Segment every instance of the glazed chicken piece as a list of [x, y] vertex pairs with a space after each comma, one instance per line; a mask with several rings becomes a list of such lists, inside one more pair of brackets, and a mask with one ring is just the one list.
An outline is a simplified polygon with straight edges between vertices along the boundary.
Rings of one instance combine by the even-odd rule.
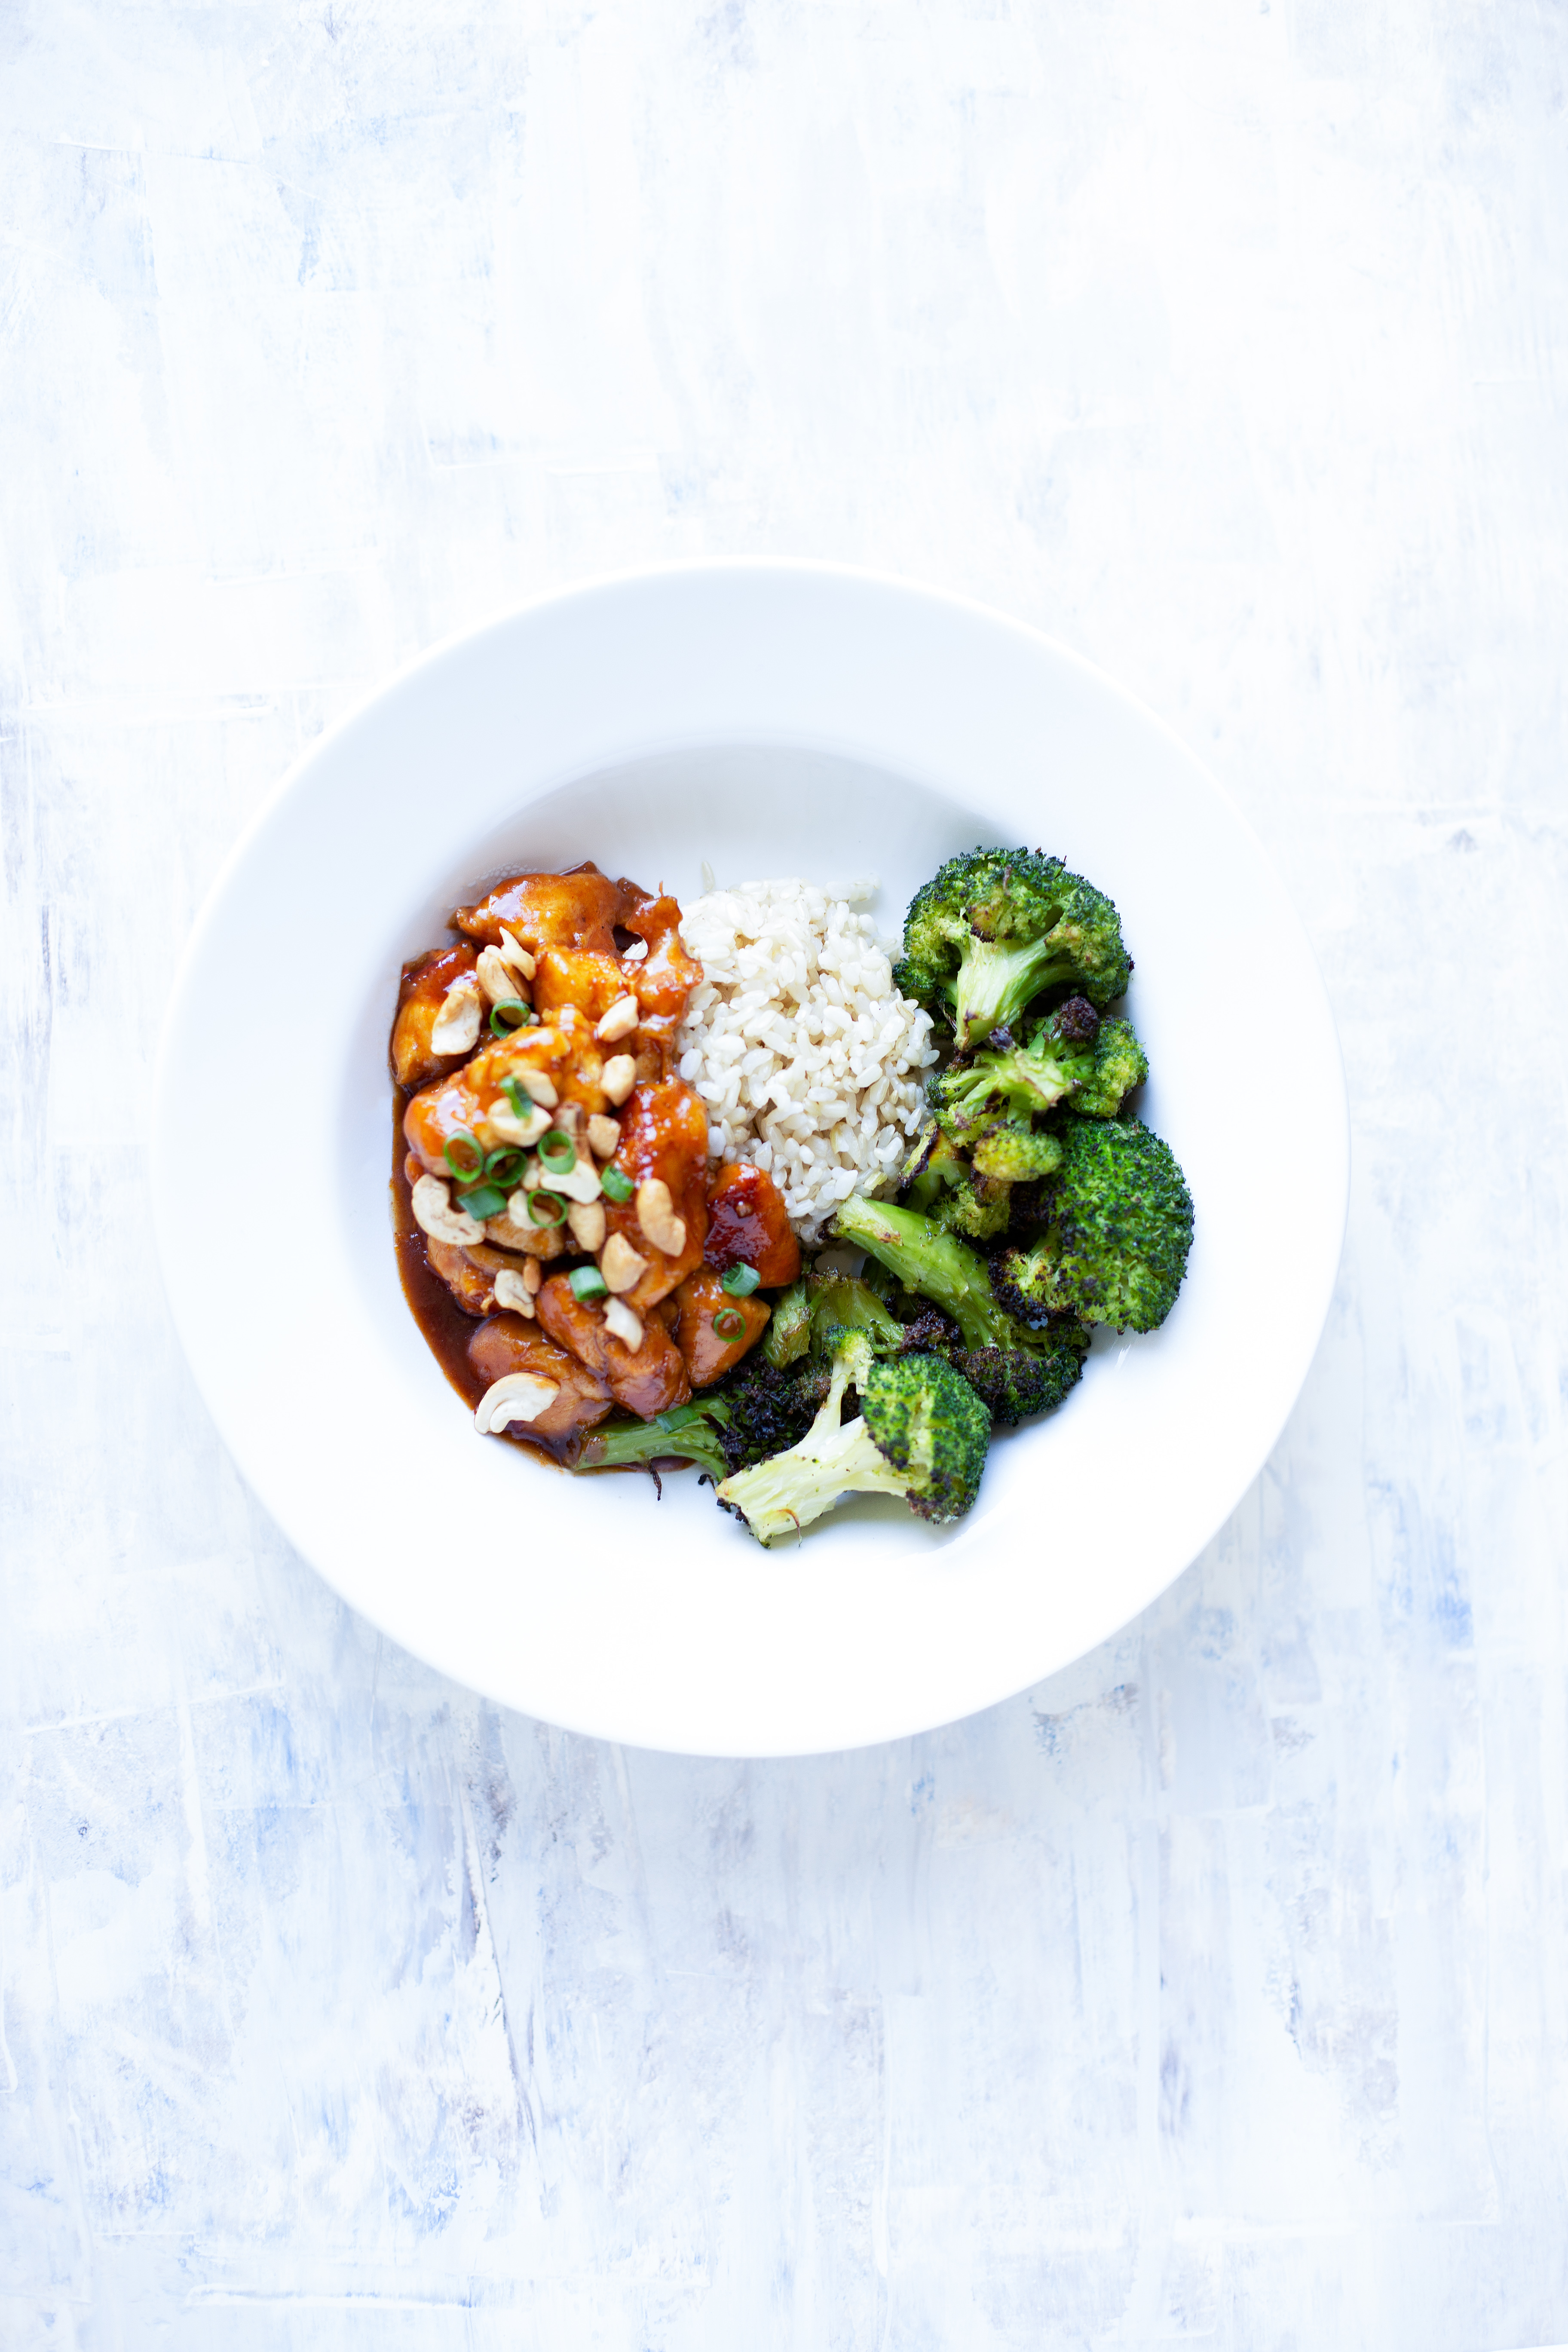
[[689, 994], [702, 978], [702, 966], [686, 951], [679, 936], [680, 908], [674, 897], [642, 897], [620, 915], [621, 927], [647, 943], [647, 958], [622, 967], [631, 991], [637, 998], [640, 1019], [636, 1041], [638, 1078], [647, 1082], [669, 1076], [674, 1069], [674, 1036], [685, 1016]]
[[708, 1190], [709, 1227], [703, 1253], [706, 1265], [721, 1273], [740, 1262], [752, 1266], [763, 1288], [781, 1288], [797, 1278], [801, 1265], [799, 1245], [785, 1212], [784, 1198], [769, 1174], [748, 1162], [731, 1162], [718, 1168]]
[[452, 925], [480, 944], [500, 946], [502, 925], [535, 957], [545, 948], [559, 947], [616, 956], [615, 929], [625, 905], [636, 903], [642, 895], [634, 885], [609, 879], [590, 860], [566, 873], [527, 873], [511, 877], [496, 885], [480, 902], [454, 910]]
[[771, 1316], [771, 1307], [754, 1296], [735, 1298], [723, 1290], [720, 1274], [705, 1265], [688, 1276], [674, 1294], [679, 1312], [677, 1340], [693, 1391], [710, 1386], [743, 1357], [761, 1336]]
[[542, 1021], [547, 1022], [557, 1015], [561, 1007], [569, 1004], [578, 1009], [591, 1030], [620, 999], [633, 992], [631, 982], [637, 967], [624, 965], [616, 955], [568, 948], [548, 948], [538, 953], [532, 999]]
[[606, 1386], [618, 1406], [647, 1420], [688, 1401], [690, 1390], [683, 1358], [662, 1322], [651, 1315], [644, 1323], [642, 1342], [635, 1352], [608, 1330], [599, 1307], [577, 1299], [565, 1275], [550, 1276], [538, 1295], [538, 1320], [551, 1338], [577, 1359], [593, 1377]]
[[435, 1051], [431, 1035], [446, 1006], [448, 991], [454, 983], [475, 971], [478, 952], [468, 942], [460, 942], [446, 949], [434, 950], [405, 966], [399, 990], [398, 1006], [391, 1040], [391, 1063], [395, 1084], [403, 1089], [419, 1088], [439, 1075], [458, 1066], [473, 1048], [473, 1040], [459, 1050], [444, 1054]]
[[[518, 1307], [515, 1296], [507, 1297], [508, 1283], [502, 1283], [500, 1302], [497, 1296], [498, 1280], [504, 1276], [527, 1286], [517, 1253], [523, 1245], [499, 1218], [486, 1226], [487, 1241], [460, 1246], [426, 1235], [426, 1251], [429, 1266], [448, 1287], [460, 1308], [478, 1318], [494, 1311], [500, 1303], [510, 1308]], [[528, 1252], [542, 1257], [557, 1256], [565, 1245], [557, 1232], [542, 1233], [540, 1238], [551, 1245]], [[492, 1227], [501, 1227], [510, 1236], [498, 1246], [488, 1238]]]
[[[707, 1118], [702, 1102], [679, 1079], [668, 1079], [635, 1087], [622, 1112], [620, 1141], [612, 1164], [633, 1188], [626, 1200], [605, 1199], [609, 1242], [620, 1241], [645, 1261], [635, 1283], [621, 1295], [639, 1316], [673, 1291], [701, 1262], [707, 1230], [706, 1182]], [[674, 1235], [661, 1223], [664, 1240], [647, 1231], [642, 1217], [653, 1212], [641, 1189], [651, 1181], [667, 1188], [669, 1213], [685, 1228], [678, 1249], [668, 1245]], [[611, 1259], [602, 1255], [601, 1263], [609, 1280]]]
[[510, 1313], [499, 1313], [480, 1324], [469, 1339], [467, 1356], [475, 1373], [488, 1387], [510, 1374], [521, 1373], [555, 1383], [557, 1393], [532, 1422], [512, 1424], [513, 1433], [523, 1433], [561, 1458], [568, 1458], [579, 1437], [606, 1417], [613, 1406], [610, 1394], [578, 1359], [557, 1346], [533, 1323]]
[[564, 1007], [554, 1024], [520, 1030], [481, 1050], [463, 1066], [421, 1089], [406, 1106], [403, 1128], [409, 1146], [427, 1171], [446, 1180], [452, 1173], [443, 1153], [446, 1143], [462, 1130], [473, 1134], [488, 1151], [516, 1139], [491, 1124], [490, 1113], [498, 1109], [504, 1119], [510, 1110], [501, 1082], [515, 1077], [527, 1089], [531, 1074], [542, 1073], [549, 1080], [556, 1099], [550, 1108], [571, 1102], [587, 1118], [608, 1108], [602, 1082], [605, 1053], [594, 1039], [590, 1024]]

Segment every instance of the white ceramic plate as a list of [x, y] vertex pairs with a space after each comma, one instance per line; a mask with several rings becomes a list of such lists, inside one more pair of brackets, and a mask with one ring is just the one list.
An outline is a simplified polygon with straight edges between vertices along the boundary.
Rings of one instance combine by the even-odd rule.
[[[519, 612], [433, 652], [320, 741], [284, 781], [232, 855], [187, 948], [163, 1041], [153, 1154], [159, 1242], [172, 1308], [203, 1394], [243, 1473], [289, 1538], [348, 1601], [422, 1658], [498, 1699], [574, 1729], [683, 1752], [761, 1756], [849, 1747], [937, 1725], [1003, 1698], [1081, 1654], [1155, 1598], [1224, 1522], [1261, 1467], [1297, 1396], [1321, 1329], [1341, 1252], [1349, 1167], [1344, 1090], [1330, 1010], [1302, 929], [1253, 835], [1203, 769], [1148, 715], [1071, 655], [989, 612], [908, 586], [821, 566], [724, 564], [617, 579]], [[1129, 1007], [1153, 1066], [1142, 1114], [1179, 1154], [1197, 1207], [1188, 1282], [1159, 1334], [1098, 1341], [1081, 1384], [1056, 1415], [994, 1444], [979, 1504], [955, 1528], [933, 1531], [886, 1498], [853, 1500], [796, 1543], [764, 1552], [688, 1473], [666, 1478], [662, 1505], [641, 1475], [574, 1480], [476, 1433], [403, 1302], [389, 1230], [391, 1101], [384, 1054], [400, 962], [443, 938], [446, 913], [497, 868], [598, 864], [694, 896], [704, 858], [722, 881], [795, 872], [827, 883], [879, 875], [883, 927], [896, 932], [911, 890], [961, 847], [1026, 841], [1061, 855], [1116, 898], [1137, 967]], [[184, 1181], [193, 1132], [223, 1187]], [[237, 1235], [254, 1278], [235, 1288]]]

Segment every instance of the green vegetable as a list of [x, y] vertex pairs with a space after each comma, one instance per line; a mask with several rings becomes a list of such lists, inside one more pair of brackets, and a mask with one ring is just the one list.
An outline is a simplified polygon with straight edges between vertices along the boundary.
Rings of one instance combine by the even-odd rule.
[[649, 1420], [613, 1419], [605, 1423], [587, 1438], [574, 1467], [578, 1472], [645, 1465], [663, 1456], [683, 1457], [709, 1474], [716, 1483], [726, 1476], [727, 1465], [720, 1436], [729, 1422], [729, 1405], [717, 1392], [712, 1392]]
[[736, 1308], [726, 1307], [716, 1311], [710, 1319], [712, 1328], [717, 1336], [727, 1344], [745, 1334], [746, 1319]]
[[506, 1206], [507, 1196], [504, 1191], [488, 1183], [483, 1183], [458, 1193], [458, 1204], [469, 1214], [481, 1222], [500, 1213]]
[[534, 1108], [532, 1097], [523, 1084], [516, 1076], [508, 1076], [500, 1081], [500, 1090], [507, 1098], [515, 1118], [521, 1123], [526, 1122], [532, 1115]]
[[721, 1288], [733, 1297], [748, 1297], [760, 1286], [760, 1276], [752, 1265], [742, 1263], [731, 1265], [721, 1277]]
[[601, 1171], [601, 1184], [604, 1194], [613, 1201], [621, 1203], [631, 1198], [635, 1188], [630, 1179], [618, 1168], [609, 1164]]
[[569, 1174], [577, 1163], [577, 1152], [572, 1138], [561, 1129], [548, 1130], [541, 1139], [537, 1147], [539, 1160], [546, 1173], [554, 1176]]
[[1061, 1313], [1137, 1331], [1156, 1329], [1168, 1315], [1184, 1280], [1193, 1233], [1194, 1206], [1179, 1165], [1167, 1145], [1138, 1120], [1072, 1119], [1064, 1132], [1064, 1164], [1047, 1196], [1045, 1231], [1031, 1247], [1006, 1249], [994, 1263], [991, 1280], [998, 1303], [1012, 1317], [1038, 1325]]
[[1057, 990], [1078, 992], [1100, 1008], [1126, 991], [1131, 970], [1115, 907], [1104, 895], [1058, 859], [1037, 852], [976, 849], [948, 861], [912, 899], [905, 922], [903, 959], [894, 968], [895, 986], [951, 1024], [960, 1051], [977, 1045], [997, 1026], [1017, 1019], [1035, 999]]
[[608, 1296], [608, 1286], [596, 1265], [574, 1268], [568, 1276], [569, 1285], [575, 1297], [581, 1302], [591, 1303]]
[[807, 1279], [803, 1274], [777, 1298], [761, 1346], [767, 1361], [781, 1370], [805, 1353], [811, 1339], [811, 1320]]
[[[461, 1183], [469, 1183], [480, 1177], [484, 1170], [486, 1155], [476, 1136], [467, 1129], [458, 1129], [443, 1144], [443, 1156], [451, 1173]], [[472, 1155], [466, 1164], [455, 1156], [455, 1147], [464, 1147], [466, 1152]]]
[[531, 1005], [521, 998], [500, 999], [491, 1006], [488, 1023], [493, 1035], [503, 1039], [520, 1028], [534, 1024], [536, 1016]]
[[533, 1224], [543, 1227], [557, 1227], [564, 1221], [567, 1205], [561, 1196], [542, 1188], [529, 1192], [527, 1195], [529, 1218]]

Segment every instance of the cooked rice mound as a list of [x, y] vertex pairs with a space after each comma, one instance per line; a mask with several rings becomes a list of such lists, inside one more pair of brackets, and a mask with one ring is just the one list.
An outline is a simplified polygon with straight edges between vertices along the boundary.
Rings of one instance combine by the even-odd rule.
[[683, 912], [681, 939], [705, 969], [679, 1035], [679, 1075], [709, 1107], [710, 1152], [719, 1158], [746, 1158], [773, 1175], [801, 1238], [818, 1241], [837, 1205], [852, 1192], [869, 1193], [896, 1171], [923, 1113], [921, 1073], [936, 1061], [929, 1015], [893, 988], [889, 956], [870, 917], [854, 911], [877, 891], [875, 882], [851, 885], [838, 897], [798, 879], [775, 879], [707, 891]]

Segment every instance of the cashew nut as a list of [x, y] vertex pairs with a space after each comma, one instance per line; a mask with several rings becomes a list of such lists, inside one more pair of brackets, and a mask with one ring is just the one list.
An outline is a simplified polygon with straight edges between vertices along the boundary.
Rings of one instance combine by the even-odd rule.
[[522, 1181], [523, 1192], [543, 1189], [571, 1201], [584, 1203], [598, 1201], [602, 1192], [601, 1179], [590, 1158], [579, 1154], [571, 1169], [563, 1173], [556, 1172], [544, 1166], [536, 1156], [529, 1161]]
[[606, 1328], [634, 1354], [641, 1348], [644, 1335], [644, 1326], [639, 1318], [621, 1297], [612, 1297], [604, 1309], [604, 1318]]
[[479, 958], [476, 976], [484, 993], [491, 1003], [520, 997], [523, 992], [523, 983], [520, 976], [499, 949], [486, 946]]
[[513, 1066], [509, 1075], [516, 1076], [537, 1106], [554, 1108], [558, 1102], [558, 1093], [554, 1081], [544, 1072], [521, 1065]]
[[612, 1056], [604, 1066], [601, 1076], [602, 1088], [610, 1102], [617, 1106], [624, 1102], [632, 1091], [636, 1082], [636, 1063], [634, 1057], [628, 1055]]
[[618, 1294], [632, 1290], [649, 1263], [619, 1234], [612, 1234], [605, 1244], [599, 1260], [600, 1272], [610, 1293]]
[[536, 1258], [531, 1258], [525, 1263], [522, 1272], [522, 1278], [525, 1289], [531, 1295], [536, 1294], [541, 1288], [543, 1277], [541, 1265]]
[[552, 1121], [552, 1112], [537, 1103], [526, 1119], [520, 1120], [513, 1112], [509, 1098], [499, 1096], [484, 1113], [485, 1123], [501, 1142], [523, 1148], [537, 1142], [541, 1136], [548, 1130]]
[[483, 1240], [484, 1227], [466, 1211], [453, 1207], [447, 1184], [431, 1174], [424, 1174], [413, 1185], [411, 1204], [416, 1222], [432, 1239], [460, 1246], [468, 1246]]
[[494, 1276], [493, 1291], [496, 1307], [515, 1311], [527, 1318], [534, 1318], [536, 1314], [534, 1300], [523, 1275], [506, 1267]]
[[510, 1422], [531, 1423], [538, 1418], [559, 1392], [559, 1383], [529, 1373], [514, 1372], [502, 1376], [487, 1390], [475, 1411], [476, 1426], [481, 1433], [500, 1433]]
[[675, 1214], [669, 1188], [663, 1179], [647, 1178], [638, 1186], [636, 1198], [637, 1217], [643, 1232], [655, 1245], [669, 1256], [679, 1257], [684, 1250], [686, 1240], [686, 1222]]
[[589, 1144], [596, 1158], [604, 1161], [613, 1158], [619, 1145], [620, 1132], [619, 1123], [603, 1114], [593, 1114], [587, 1121], [587, 1134]]
[[605, 1242], [606, 1224], [605, 1213], [602, 1202], [595, 1201], [588, 1203], [574, 1203], [567, 1212], [567, 1223], [580, 1248], [591, 1254], [596, 1253]]
[[536, 971], [535, 959], [507, 927], [500, 926], [500, 944], [496, 952], [515, 968], [524, 980], [532, 981]]
[[630, 1034], [637, 1026], [640, 1015], [637, 1000], [635, 995], [628, 994], [618, 999], [599, 1020], [595, 1034], [600, 1043], [613, 1043]]
[[441, 1008], [432, 1029], [430, 1039], [431, 1050], [437, 1055], [468, 1054], [479, 1041], [481, 1014], [480, 989], [474, 972], [462, 972], [447, 986]]

